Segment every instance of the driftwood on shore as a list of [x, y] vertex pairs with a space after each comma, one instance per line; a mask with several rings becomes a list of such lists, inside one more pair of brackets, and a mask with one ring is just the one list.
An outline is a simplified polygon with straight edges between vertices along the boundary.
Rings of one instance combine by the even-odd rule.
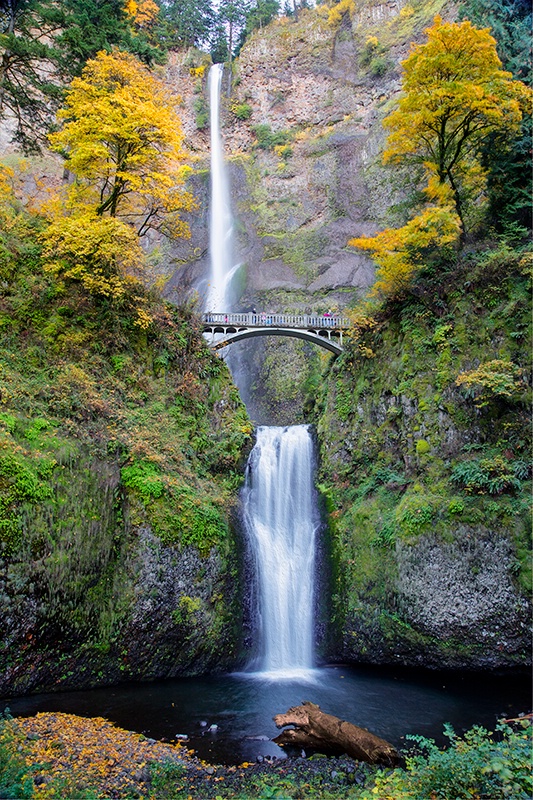
[[322, 712], [319, 706], [308, 701], [303, 701], [302, 705], [290, 708], [286, 713], [277, 715], [273, 718], [278, 729], [290, 724], [295, 727], [285, 730], [273, 740], [277, 745], [301, 747], [334, 754], [344, 753], [357, 760], [375, 764], [381, 764], [392, 767], [401, 762], [401, 756], [391, 744], [366, 730], [332, 715]]

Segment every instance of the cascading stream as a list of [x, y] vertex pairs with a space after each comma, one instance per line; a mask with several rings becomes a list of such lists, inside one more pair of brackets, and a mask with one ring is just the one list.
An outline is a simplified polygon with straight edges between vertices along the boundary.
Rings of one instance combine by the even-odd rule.
[[313, 630], [315, 543], [318, 520], [313, 481], [314, 458], [312, 437], [308, 426], [300, 425], [288, 427], [258, 427], [257, 440], [248, 463], [244, 493], [244, 512], [245, 526], [256, 564], [258, 585], [261, 640], [260, 670], [276, 677], [293, 677], [311, 669], [314, 661]]
[[233, 241], [233, 220], [231, 211], [229, 185], [220, 130], [220, 99], [223, 70], [223, 64], [216, 64], [211, 67], [209, 74], [210, 124], [211, 170], [210, 242], [211, 275], [206, 300], [206, 311], [224, 312], [231, 311], [230, 282], [241, 264], [235, 263]]

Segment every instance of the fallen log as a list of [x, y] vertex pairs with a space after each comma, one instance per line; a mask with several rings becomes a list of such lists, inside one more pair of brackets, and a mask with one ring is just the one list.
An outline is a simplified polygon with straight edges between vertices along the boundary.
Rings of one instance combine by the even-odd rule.
[[274, 716], [274, 721], [278, 729], [290, 725], [295, 726], [285, 730], [272, 740], [279, 745], [301, 747], [329, 753], [346, 754], [357, 760], [393, 767], [401, 763], [402, 759], [397, 751], [391, 744], [363, 728], [329, 714], [322, 712], [319, 706], [308, 701], [303, 701], [302, 705], [290, 708], [286, 713]]

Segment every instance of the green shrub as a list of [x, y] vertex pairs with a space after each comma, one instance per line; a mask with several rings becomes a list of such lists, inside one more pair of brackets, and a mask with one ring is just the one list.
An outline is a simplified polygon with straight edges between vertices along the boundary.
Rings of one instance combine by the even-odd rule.
[[288, 143], [290, 139], [290, 132], [286, 131], [279, 131], [275, 132], [266, 124], [254, 125], [252, 129], [257, 139], [257, 146], [261, 149], [271, 150], [276, 146], [284, 145]]
[[393, 62], [390, 59], [383, 56], [377, 56], [371, 60], [369, 66], [369, 70], [373, 76], [382, 76], [394, 66]]
[[195, 119], [196, 127], [200, 130], [204, 130], [207, 126], [209, 118], [209, 110], [205, 100], [202, 95], [202, 97], [198, 97], [194, 100], [193, 107], [196, 115]]
[[143, 461], [139, 461], [127, 466], [123, 467], [121, 471], [122, 480], [125, 486], [136, 491], [139, 495], [144, 504], [148, 503], [152, 499], [161, 497], [164, 493], [164, 485], [160, 476], [160, 471], [157, 465], [151, 462]]
[[8, 432], [12, 434], [16, 427], [16, 418], [14, 415], [4, 412], [0, 413], [0, 424], [2, 424]]
[[202, 600], [199, 598], [192, 598], [183, 594], [178, 603], [178, 607], [170, 613], [173, 621], [176, 625], [194, 624], [197, 617], [202, 608]]
[[414, 736], [405, 737], [417, 743], [418, 753], [407, 758], [406, 770], [397, 769], [390, 773], [378, 772], [374, 788], [362, 792], [360, 800], [375, 800], [375, 797], [408, 800], [471, 800], [475, 798], [489, 798], [493, 800], [527, 800], [532, 796], [533, 786], [531, 771], [531, 725], [524, 721], [523, 727], [516, 731], [504, 723], [497, 725], [496, 735], [477, 725], [461, 737], [457, 736], [449, 725], [445, 725], [445, 734], [450, 741], [450, 748], [441, 751], [432, 740]]
[[394, 515], [394, 522], [399, 534], [407, 537], [416, 536], [429, 529], [429, 525], [434, 526], [447, 512], [447, 498], [439, 494], [426, 494], [422, 486], [415, 484], [412, 490], [405, 493], [395, 508]]
[[430, 446], [426, 439], [419, 439], [416, 443], [416, 451], [418, 455], [427, 454], [430, 450]]
[[530, 468], [526, 461], [518, 460], [511, 462], [499, 455], [477, 460], [470, 460], [459, 463], [452, 469], [451, 480], [454, 484], [461, 487], [469, 494], [486, 494], [497, 495], [519, 489], [522, 481], [528, 478]]
[[281, 145], [276, 147], [276, 151], [278, 155], [282, 160], [287, 161], [293, 154], [293, 148], [288, 145]]
[[240, 120], [244, 121], [249, 119], [252, 114], [253, 109], [248, 103], [244, 103], [242, 104], [235, 104], [231, 106], [231, 110], [234, 115]]
[[52, 487], [41, 479], [40, 468], [44, 468], [45, 473], [52, 471], [55, 462], [43, 459], [33, 462], [21, 456], [16, 456], [9, 453], [0, 457], [0, 544], [6, 555], [12, 553], [18, 546], [22, 532], [21, 523], [21, 508], [23, 504], [32, 504], [40, 502], [52, 496]]
[[150, 797], [154, 800], [167, 800], [168, 798], [177, 797], [179, 792], [184, 788], [183, 780], [186, 772], [184, 765], [170, 760], [158, 763], [154, 763], [149, 766], [150, 778]]

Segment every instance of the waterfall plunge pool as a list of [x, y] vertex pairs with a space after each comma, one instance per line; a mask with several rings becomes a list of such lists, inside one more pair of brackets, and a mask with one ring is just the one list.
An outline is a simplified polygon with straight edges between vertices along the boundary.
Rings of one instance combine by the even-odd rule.
[[[27, 716], [42, 712], [61, 712], [88, 716], [103, 716], [123, 728], [157, 739], [174, 740], [177, 734], [187, 734], [190, 740], [188, 746], [200, 757], [212, 763], [238, 764], [266, 755], [284, 758], [284, 751], [269, 740], [278, 733], [271, 717], [306, 699], [316, 703], [324, 710], [370, 730], [398, 746], [405, 745], [405, 734], [423, 735], [444, 744], [443, 723], [450, 722], [459, 734], [476, 723], [492, 729], [499, 716], [513, 717], [531, 708], [530, 682], [527, 675], [456, 674], [432, 673], [403, 669], [334, 666], [312, 670], [308, 680], [269, 680], [258, 674], [244, 673], [131, 684], [85, 691], [52, 693], [2, 700], [0, 710], [8, 706], [14, 716]], [[217, 726], [216, 732], [207, 731], [212, 724]]]
[[53, 693], [5, 700], [0, 708], [9, 707], [13, 715], [24, 716], [46, 711], [105, 717], [120, 726], [156, 739], [174, 740], [180, 734], [189, 736], [189, 746], [202, 758], [213, 763], [237, 764], [264, 756], [284, 757], [284, 751], [270, 740], [278, 733], [271, 718], [306, 699], [318, 704], [323, 710], [366, 728], [401, 748], [408, 734], [423, 735], [444, 744], [443, 725], [449, 721], [458, 734], [478, 723], [492, 729], [499, 716], [514, 717], [531, 709], [530, 685], [527, 675], [459, 674], [430, 673], [417, 670], [335, 666], [313, 669], [313, 619], [309, 611], [313, 606], [314, 543], [318, 522], [314, 499], [312, 442], [308, 425], [283, 428], [258, 428], [257, 444], [250, 457], [244, 499], [246, 526], [258, 571], [260, 653], [254, 665], [262, 671], [122, 685], [86, 691]]

